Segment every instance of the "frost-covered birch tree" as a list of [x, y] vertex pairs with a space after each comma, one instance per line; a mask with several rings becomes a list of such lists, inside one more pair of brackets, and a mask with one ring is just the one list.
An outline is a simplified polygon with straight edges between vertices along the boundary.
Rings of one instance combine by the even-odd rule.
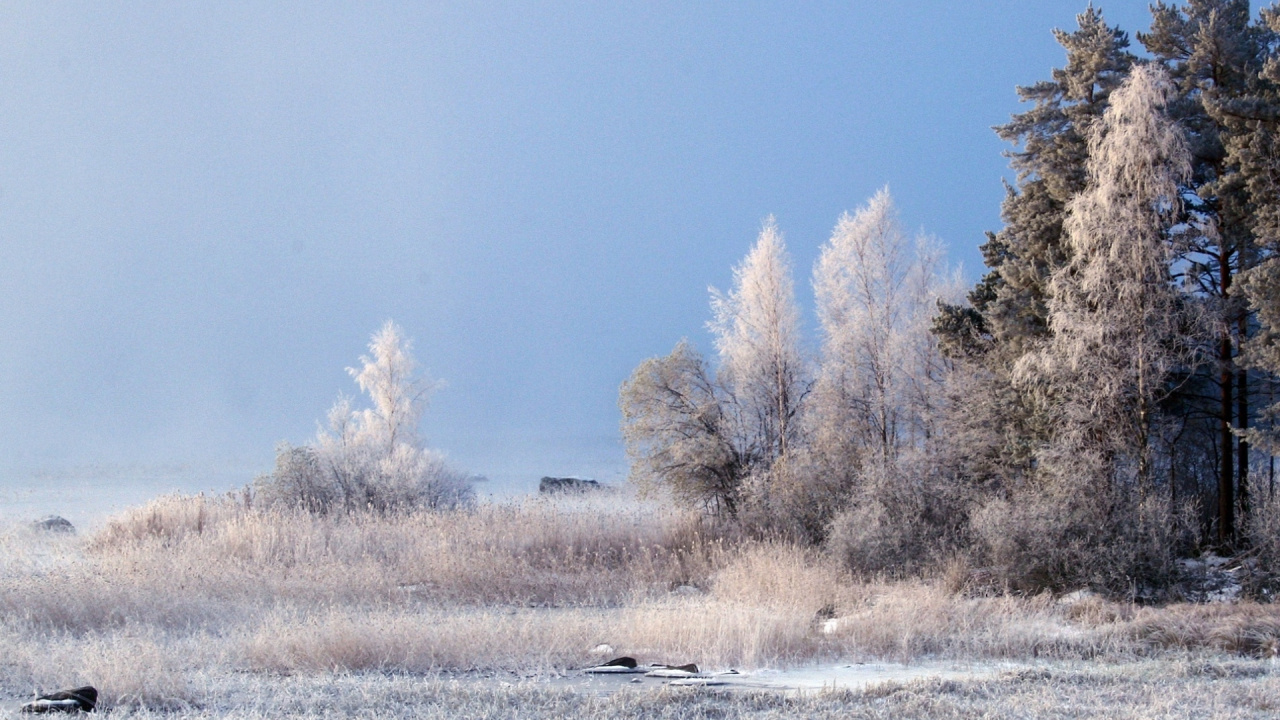
[[372, 407], [358, 412], [358, 424], [368, 436], [368, 441], [390, 453], [399, 445], [417, 446], [418, 442], [418, 428], [435, 384], [417, 374], [417, 364], [411, 354], [411, 343], [404, 337], [402, 329], [390, 320], [372, 337], [369, 347], [370, 355], [360, 357], [361, 368], [347, 368], [348, 373], [372, 402]]
[[1194, 546], [1194, 532], [1168, 493], [1153, 491], [1169, 456], [1160, 404], [1176, 389], [1176, 379], [1193, 373], [1206, 346], [1197, 303], [1174, 281], [1173, 268], [1185, 230], [1180, 193], [1191, 167], [1185, 132], [1166, 114], [1175, 90], [1160, 66], [1139, 64], [1110, 98], [1110, 105], [1090, 137], [1086, 189], [1069, 202], [1064, 226], [1072, 260], [1051, 275], [1048, 304], [1049, 337], [1015, 364], [1014, 380], [1050, 417], [1049, 440], [1038, 450], [1035, 476], [987, 502], [974, 514], [972, 527], [997, 575], [1012, 587], [1034, 588], [1088, 585], [1116, 591], [1139, 584], [1161, 586], [1177, 576], [1176, 558]]
[[1056, 462], [1093, 462], [1093, 471], [1115, 482], [1127, 468], [1142, 488], [1152, 480], [1152, 443], [1159, 402], [1167, 393], [1170, 374], [1194, 361], [1196, 343], [1185, 333], [1195, 324], [1185, 297], [1173, 281], [1170, 270], [1174, 255], [1172, 230], [1180, 221], [1180, 187], [1191, 167], [1185, 134], [1164, 112], [1175, 89], [1158, 65], [1136, 66], [1128, 80], [1111, 97], [1111, 104], [1090, 142], [1087, 189], [1069, 204], [1066, 230], [1073, 260], [1054, 274], [1050, 282], [1049, 325], [1052, 335], [1043, 348], [1024, 357], [1016, 369], [1017, 380], [1053, 406], [1059, 417]]
[[892, 461], [903, 447], [919, 445], [928, 436], [930, 411], [939, 394], [943, 362], [930, 326], [939, 299], [950, 300], [955, 291], [948, 286], [942, 272], [942, 253], [937, 243], [925, 237], [910, 238], [903, 229], [889, 191], [883, 188], [861, 210], [841, 216], [814, 269], [814, 285], [823, 340], [821, 361], [812, 402], [815, 434], [825, 447], [846, 445], [847, 462], [871, 459], [884, 463]]
[[720, 359], [718, 379], [731, 397], [732, 415], [758, 462], [767, 465], [786, 455], [797, 439], [798, 429], [795, 420], [807, 387], [799, 334], [800, 319], [795, 300], [790, 261], [781, 234], [771, 216], [766, 222], [752, 250], [734, 271], [734, 286], [727, 294], [711, 288], [713, 319], [709, 324]]

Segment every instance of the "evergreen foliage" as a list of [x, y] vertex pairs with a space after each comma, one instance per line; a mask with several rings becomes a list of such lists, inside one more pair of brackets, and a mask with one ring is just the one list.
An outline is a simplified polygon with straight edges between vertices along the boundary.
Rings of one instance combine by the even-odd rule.
[[1069, 261], [1070, 253], [1063, 240], [1063, 221], [1067, 204], [1086, 187], [1087, 136], [1107, 107], [1110, 94], [1122, 82], [1134, 59], [1127, 49], [1129, 42], [1126, 33], [1107, 25], [1100, 10], [1091, 7], [1077, 18], [1079, 28], [1071, 33], [1055, 29], [1055, 37], [1068, 53], [1065, 67], [1053, 70], [1051, 79], [1016, 89], [1021, 100], [1032, 103], [1032, 108], [1013, 117], [1010, 122], [995, 129], [999, 137], [1021, 148], [1008, 153], [1019, 185], [1007, 188], [1001, 212], [1006, 227], [989, 237], [982, 249], [989, 273], [971, 294], [974, 307], [983, 313], [990, 331], [1010, 355], [1025, 350], [1028, 342], [1047, 334], [1047, 284], [1051, 275]]

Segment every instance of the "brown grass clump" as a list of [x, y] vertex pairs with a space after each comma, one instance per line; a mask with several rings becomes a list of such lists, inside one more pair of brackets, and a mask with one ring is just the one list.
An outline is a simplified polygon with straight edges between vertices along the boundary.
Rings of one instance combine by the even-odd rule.
[[99, 689], [98, 706], [103, 709], [126, 707], [172, 710], [190, 706], [197, 698], [196, 688], [188, 673], [207, 655], [194, 639], [176, 637], [141, 627], [124, 632], [104, 634], [96, 633], [81, 637], [56, 636], [35, 638], [0, 637], [0, 647], [4, 647], [6, 672], [0, 673], [8, 690], [46, 692], [68, 687], [92, 684]]
[[1157, 609], [1143, 609], [1126, 629], [1128, 637], [1148, 648], [1163, 650], [1211, 650], [1235, 654], [1268, 657], [1280, 656], [1280, 607], [1249, 602], [1235, 604], [1198, 605], [1183, 604]]

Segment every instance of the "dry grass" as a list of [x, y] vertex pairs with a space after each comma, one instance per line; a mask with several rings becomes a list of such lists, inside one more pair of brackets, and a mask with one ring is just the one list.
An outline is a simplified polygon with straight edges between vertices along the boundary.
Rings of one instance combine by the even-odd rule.
[[725, 542], [693, 516], [613, 496], [601, 498], [481, 506], [463, 513], [321, 517], [251, 508], [240, 498], [166, 497], [125, 514], [85, 539], [12, 528], [0, 534], [0, 692], [25, 696], [31, 689], [91, 683], [103, 690], [103, 706], [177, 709], [204, 701], [236, 673], [358, 673], [509, 672], [524, 675], [554, 673], [599, 659], [591, 650], [602, 643], [646, 661], [693, 661], [710, 668], [748, 668], [881, 658], [905, 661], [924, 657], [1084, 660], [1275, 655], [1280, 645], [1280, 611], [1266, 604], [1142, 607], [1085, 596], [1069, 603], [1050, 597], [966, 596], [953, 583], [857, 581], [820, 553], [782, 544]]

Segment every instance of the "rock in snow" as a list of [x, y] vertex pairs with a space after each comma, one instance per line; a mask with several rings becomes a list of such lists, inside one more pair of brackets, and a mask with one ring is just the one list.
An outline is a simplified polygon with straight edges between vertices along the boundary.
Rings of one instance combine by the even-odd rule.
[[21, 706], [21, 711], [25, 713], [72, 712], [90, 712], [95, 709], [97, 697], [97, 690], [90, 685], [69, 690], [60, 691], [39, 697]]
[[75, 529], [72, 523], [64, 518], [54, 515], [49, 515], [31, 524], [34, 529], [52, 532], [57, 532], [74, 533]]
[[593, 674], [614, 674], [641, 673], [645, 672], [645, 668], [638, 668], [635, 658], [623, 656], [613, 659], [601, 665], [585, 669], [583, 672]]

